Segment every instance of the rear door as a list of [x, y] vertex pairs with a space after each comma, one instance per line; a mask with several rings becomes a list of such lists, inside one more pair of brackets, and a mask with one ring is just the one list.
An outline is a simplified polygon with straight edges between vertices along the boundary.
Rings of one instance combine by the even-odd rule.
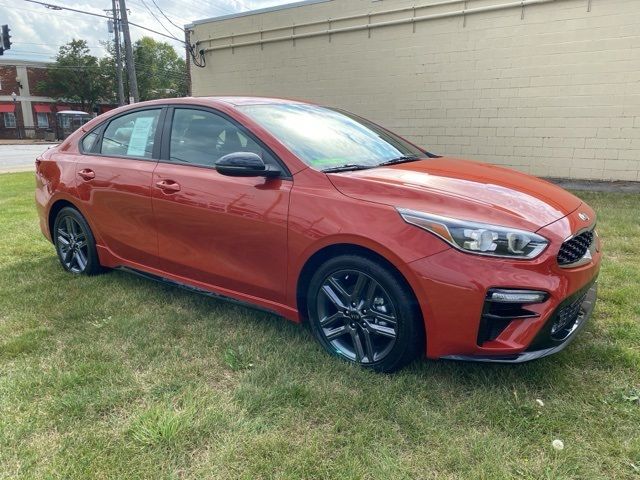
[[152, 210], [151, 195], [152, 178], [160, 150], [161, 122], [165, 109], [156, 107], [129, 111], [112, 119], [95, 131], [88, 134], [81, 143], [82, 152], [76, 166], [76, 182], [78, 195], [101, 244], [110, 250], [112, 254], [131, 264], [157, 268], [157, 237]]
[[[168, 110], [163, 139], [163, 152], [153, 177], [153, 206], [158, 233], [159, 253], [162, 269], [169, 273], [220, 288], [278, 302], [284, 301], [287, 259], [287, 221], [289, 198], [292, 182], [288, 173], [272, 152], [247, 130], [229, 117], [211, 109], [176, 107]], [[215, 171], [214, 164], [223, 155], [239, 151], [249, 151], [260, 155], [266, 163], [282, 169], [282, 178], [251, 177], [247, 178], [224, 176]]]

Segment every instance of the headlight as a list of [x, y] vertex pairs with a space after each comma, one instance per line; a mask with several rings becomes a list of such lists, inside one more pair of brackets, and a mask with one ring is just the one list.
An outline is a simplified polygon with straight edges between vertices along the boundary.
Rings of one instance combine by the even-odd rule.
[[406, 209], [398, 208], [398, 212], [406, 222], [428, 231], [438, 236], [456, 248], [466, 252], [484, 255], [524, 259], [532, 259], [541, 254], [548, 244], [548, 240], [541, 236], [531, 232], [498, 226], [455, 219]]

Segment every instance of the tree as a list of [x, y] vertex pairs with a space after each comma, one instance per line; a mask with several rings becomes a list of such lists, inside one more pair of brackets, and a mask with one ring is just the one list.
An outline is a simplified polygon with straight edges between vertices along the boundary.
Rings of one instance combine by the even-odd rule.
[[157, 41], [149, 37], [143, 37], [134, 43], [134, 56], [140, 100], [147, 100], [161, 98], [186, 96], [188, 91], [186, 75], [186, 61], [179, 57], [175, 50], [169, 43]]
[[80, 104], [83, 111], [89, 112], [101, 100], [112, 101], [114, 90], [110, 75], [108, 71], [109, 65], [108, 61], [102, 61], [91, 55], [86, 40], [74, 40], [65, 45], [61, 46], [55, 62], [48, 70], [48, 75], [46, 80], [39, 82], [37, 86], [38, 91], [45, 92], [57, 100]]

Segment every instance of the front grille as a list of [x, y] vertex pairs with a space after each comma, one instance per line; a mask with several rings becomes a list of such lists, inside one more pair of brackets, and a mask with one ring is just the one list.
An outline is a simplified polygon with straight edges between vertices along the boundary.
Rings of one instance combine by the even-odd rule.
[[557, 256], [558, 264], [562, 266], [570, 265], [580, 260], [586, 254], [594, 240], [594, 233], [592, 229], [591, 231], [586, 231], [570, 239], [563, 243]]
[[588, 292], [589, 291], [585, 291], [568, 304], [563, 306], [557, 310], [554, 321], [551, 326], [550, 336], [555, 340], [564, 340], [572, 331], [581, 312], [582, 305]]
[[539, 332], [536, 337], [527, 349], [527, 351], [533, 351], [545, 349], [557, 346], [567, 340], [571, 335], [581, 324], [592, 310], [595, 299], [595, 280], [584, 287], [563, 301], [559, 305]]

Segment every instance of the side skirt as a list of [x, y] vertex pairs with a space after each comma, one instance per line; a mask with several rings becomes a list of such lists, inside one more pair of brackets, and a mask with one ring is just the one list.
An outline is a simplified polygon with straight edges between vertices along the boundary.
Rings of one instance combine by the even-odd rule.
[[133, 274], [146, 279], [158, 282], [163, 284], [181, 288], [188, 291], [203, 295], [258, 311], [271, 314], [282, 318], [282, 315], [274, 310], [273, 310], [227, 296], [179, 282], [160, 276], [125, 266], [120, 266], [115, 269]]

